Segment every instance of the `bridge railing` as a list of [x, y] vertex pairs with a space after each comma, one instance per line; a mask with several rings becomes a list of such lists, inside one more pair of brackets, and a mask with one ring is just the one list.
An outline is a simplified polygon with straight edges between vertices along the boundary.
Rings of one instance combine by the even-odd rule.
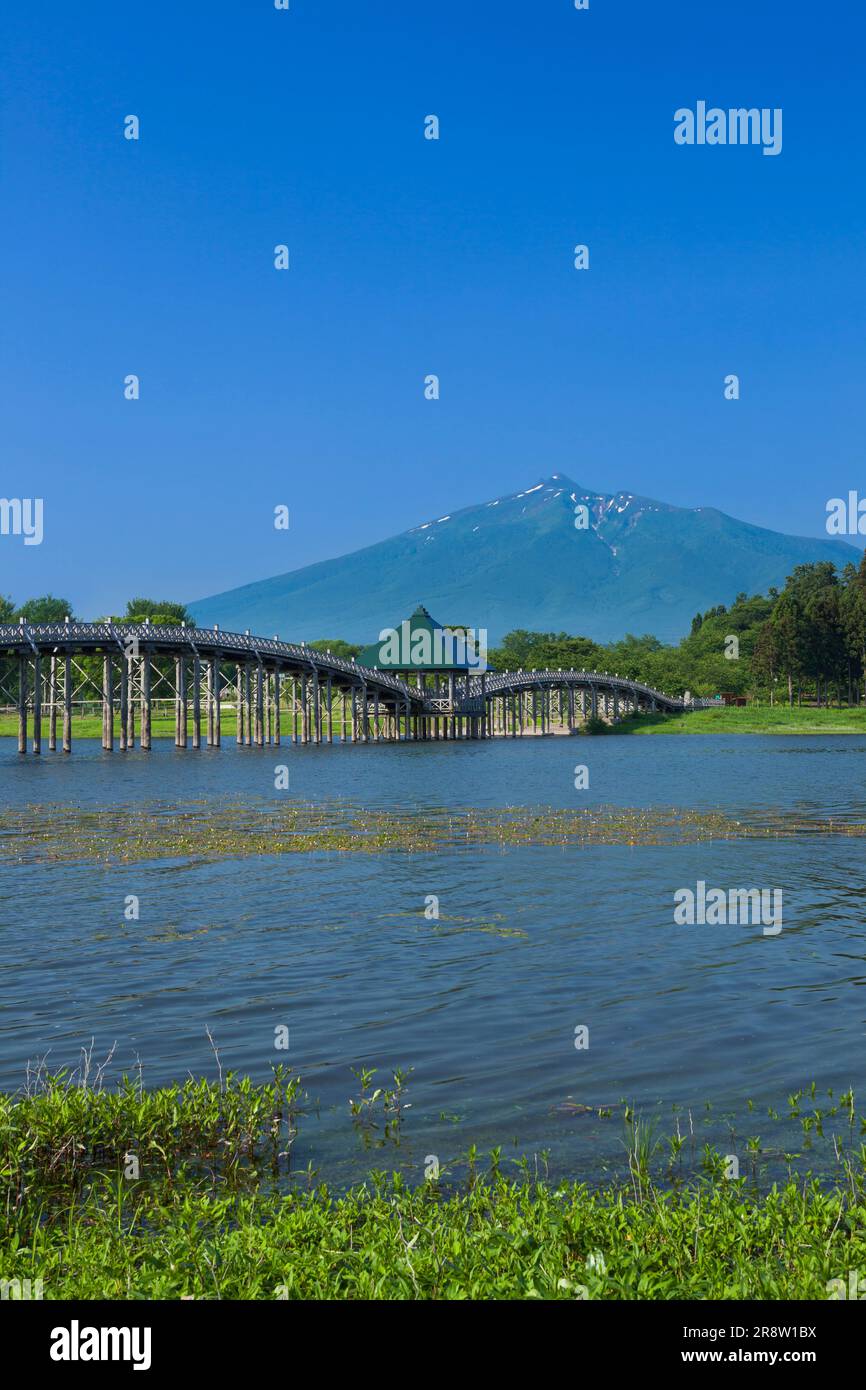
[[229, 661], [238, 655], [249, 655], [259, 659], [263, 657], [314, 670], [318, 673], [344, 675], [360, 686], [366, 684], [389, 690], [416, 705], [421, 702], [418, 691], [389, 673], [361, 666], [355, 662], [300, 644], [285, 643], [276, 638], [268, 638], [213, 629], [194, 628], [181, 625], [163, 625], [115, 623], [79, 623], [71, 621], [63, 624], [0, 624], [0, 647], [29, 652], [35, 647], [62, 648], [72, 645], [97, 648], [127, 647], [134, 642], [148, 649], [166, 649], [169, 653], [180, 649], [199, 650]]
[[[571, 669], [557, 669], [548, 668], [541, 670], [524, 670], [488, 673], [483, 684], [485, 694], [493, 694], [505, 690], [552, 684], [595, 686], [626, 693], [642, 695], [675, 708], [686, 708], [685, 702], [679, 697], [670, 695], [636, 681], [609, 673]], [[480, 695], [482, 691], [482, 679], [476, 676], [470, 682], [471, 695]]]

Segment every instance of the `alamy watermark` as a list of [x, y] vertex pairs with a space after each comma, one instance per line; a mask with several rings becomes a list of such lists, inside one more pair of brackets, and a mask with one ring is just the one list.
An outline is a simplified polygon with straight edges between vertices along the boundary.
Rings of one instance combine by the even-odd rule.
[[41, 545], [43, 538], [43, 499], [39, 498], [34, 499], [0, 498], [0, 536], [24, 536], [24, 545]]
[[674, 892], [674, 922], [679, 925], [761, 925], [765, 936], [776, 936], [782, 929], [783, 899], [782, 889], [755, 888], [707, 888], [706, 881], [698, 880], [695, 889], [681, 888]]
[[866, 1299], [866, 1279], [861, 1278], [858, 1270], [848, 1271], [847, 1281], [842, 1277], [833, 1278], [826, 1283], [826, 1290], [829, 1299], [834, 1301], [847, 1300], [861, 1301]]
[[679, 108], [674, 114], [674, 140], [679, 145], [762, 145], [765, 157], [781, 154], [783, 138], [783, 113], [781, 108], [729, 108], [708, 107], [706, 101], [699, 100], [694, 111], [689, 108]]
[[866, 535], [866, 498], [861, 499], [856, 490], [849, 490], [847, 498], [830, 498], [826, 504], [826, 530], [829, 535]]
[[481, 673], [488, 669], [488, 629], [458, 628], [413, 629], [408, 620], [403, 620], [399, 628], [386, 628], [379, 632], [379, 667], [402, 670], [418, 665], [443, 668], [451, 666], [464, 667]]
[[0, 1300], [22, 1301], [39, 1300], [44, 1299], [44, 1285], [42, 1277], [34, 1280], [27, 1278], [23, 1279], [17, 1278], [8, 1279], [2, 1278], [0, 1282]]
[[51, 1330], [50, 1360], [57, 1362], [82, 1361], [132, 1362], [133, 1371], [146, 1370], [151, 1367], [151, 1331], [150, 1327], [82, 1326], [78, 1319], [72, 1319], [69, 1326], [58, 1326]]

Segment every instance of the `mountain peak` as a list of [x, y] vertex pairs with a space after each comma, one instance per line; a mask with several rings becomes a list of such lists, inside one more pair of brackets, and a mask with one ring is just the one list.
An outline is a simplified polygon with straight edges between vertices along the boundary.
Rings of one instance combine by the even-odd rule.
[[[627, 632], [651, 633], [668, 642], [686, 634], [694, 612], [732, 601], [738, 592], [758, 593], [781, 586], [797, 564], [829, 559], [840, 567], [861, 553], [841, 540], [790, 537], [738, 521], [712, 508], [681, 508], [622, 490], [611, 493], [584, 487], [559, 470], [519, 491], [434, 517], [409, 530], [340, 558], [312, 565], [191, 604], [196, 619], [205, 626], [217, 622], [224, 630], [279, 631], [294, 640], [314, 640], [328, 634], [364, 644], [417, 605], [440, 615], [443, 622], [487, 629], [491, 643], [515, 628], [567, 632], [609, 642]], [[579, 527], [578, 502], [587, 506], [590, 524]]]

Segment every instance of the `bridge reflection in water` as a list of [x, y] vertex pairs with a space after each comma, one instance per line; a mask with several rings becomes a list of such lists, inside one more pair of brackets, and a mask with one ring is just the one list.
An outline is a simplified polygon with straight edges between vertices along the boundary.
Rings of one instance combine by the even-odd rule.
[[62, 751], [71, 752], [73, 714], [94, 703], [102, 712], [102, 748], [151, 748], [154, 712], [165, 699], [173, 706], [176, 747], [209, 747], [221, 746], [223, 710], [229, 708], [236, 717], [237, 747], [278, 745], [284, 737], [303, 744], [342, 741], [466, 739], [576, 731], [592, 716], [612, 723], [639, 711], [678, 712], [715, 702], [686, 701], [610, 673], [567, 670], [458, 673], [432, 686], [423, 673], [391, 674], [302, 645], [215, 629], [106, 623], [84, 624], [67, 621], [63, 624], [0, 626], [0, 701], [18, 710], [18, 752], [32, 751], [40, 754], [46, 725], [48, 750], [56, 750], [59, 721]]

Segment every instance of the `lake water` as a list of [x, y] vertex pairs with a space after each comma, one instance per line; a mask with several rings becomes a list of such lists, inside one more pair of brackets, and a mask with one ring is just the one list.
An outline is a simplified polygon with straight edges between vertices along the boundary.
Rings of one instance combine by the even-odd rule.
[[[278, 1060], [300, 1074], [311, 1099], [294, 1155], [338, 1183], [399, 1164], [417, 1178], [429, 1153], [447, 1163], [473, 1144], [531, 1157], [549, 1151], [550, 1174], [594, 1180], [623, 1158], [621, 1110], [602, 1120], [574, 1108], [633, 1105], [669, 1133], [675, 1106], [682, 1126], [732, 1152], [728, 1126], [781, 1143], [765, 1113], [800, 1086], [859, 1087], [866, 1040], [864, 838], [800, 833], [787, 838], [727, 840], [685, 845], [434, 849], [426, 853], [312, 854], [238, 858], [215, 864], [181, 858], [129, 865], [17, 863], [7, 842], [0, 885], [0, 1087], [13, 1090], [23, 1083], [28, 1062], [48, 1054], [49, 1069], [78, 1063], [80, 1047], [94, 1039], [97, 1060], [115, 1044], [114, 1069], [142, 1067], [146, 1084], [217, 1072], [205, 1028], [212, 1030], [224, 1066], [263, 1079]], [[72, 756], [18, 757], [12, 739], [0, 740], [2, 806], [116, 808], [119, 825], [129, 807], [282, 798], [419, 811], [446, 806], [671, 807], [724, 811], [753, 822], [778, 815], [866, 823], [866, 739], [657, 736], [504, 740], [457, 744], [308, 747], [182, 752], [160, 739], [151, 753], [105, 754], [94, 742], [79, 742]], [[702, 879], [712, 887], [782, 888], [784, 928], [775, 936], [754, 925], [675, 925], [672, 895]], [[377, 1084], [396, 1067], [412, 1067], [402, 1144], [367, 1148], [352, 1126], [347, 1101], [359, 1088], [350, 1068], [378, 1067]], [[272, 789], [276, 763], [289, 766], [290, 791]], [[124, 921], [125, 898], [140, 899], [140, 921]], [[289, 1052], [273, 1050], [277, 1026], [289, 1027]], [[577, 763], [589, 766], [590, 788], [574, 790]], [[424, 918], [425, 898], [439, 898], [439, 921]], [[580, 1025], [589, 1029], [588, 1049], [573, 1045]]]

